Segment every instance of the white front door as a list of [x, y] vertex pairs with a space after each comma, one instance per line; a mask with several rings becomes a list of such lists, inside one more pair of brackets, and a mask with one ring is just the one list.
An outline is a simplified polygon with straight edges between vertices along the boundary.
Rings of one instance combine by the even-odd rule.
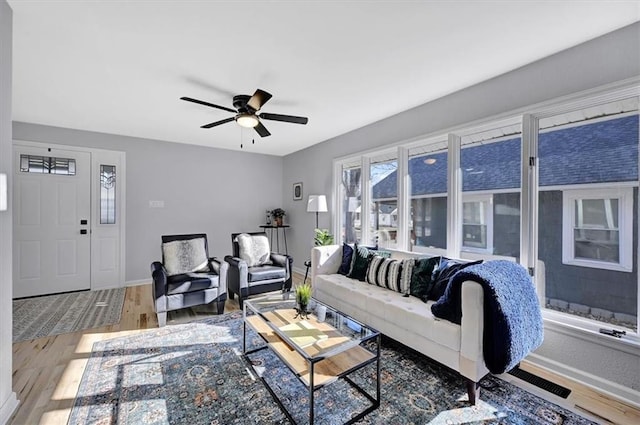
[[14, 212], [14, 259], [14, 289], [13, 294], [15, 298], [79, 290], [90, 289], [91, 210], [90, 205], [91, 155], [87, 152], [24, 146], [15, 146]]

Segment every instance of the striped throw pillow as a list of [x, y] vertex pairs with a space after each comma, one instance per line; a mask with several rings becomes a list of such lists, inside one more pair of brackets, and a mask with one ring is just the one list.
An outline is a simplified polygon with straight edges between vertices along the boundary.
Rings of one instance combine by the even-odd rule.
[[371, 260], [368, 267], [366, 277], [366, 281], [371, 284], [405, 294], [408, 289], [403, 289], [401, 282], [402, 266], [402, 262], [401, 261], [374, 255]]

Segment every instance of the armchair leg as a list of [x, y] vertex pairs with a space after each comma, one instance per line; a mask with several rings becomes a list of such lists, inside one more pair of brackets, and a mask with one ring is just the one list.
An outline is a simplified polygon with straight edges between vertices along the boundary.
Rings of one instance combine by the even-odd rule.
[[239, 293], [238, 297], [239, 301], [239, 306], [240, 310], [243, 310], [244, 298]]
[[226, 300], [222, 300], [217, 302], [217, 313], [220, 315], [224, 313], [225, 301]]
[[233, 300], [235, 297], [234, 291], [233, 293], [231, 290], [228, 290], [229, 299]]
[[163, 312], [161, 313], [157, 313], [157, 318], [159, 327], [164, 327], [166, 324], [167, 312]]

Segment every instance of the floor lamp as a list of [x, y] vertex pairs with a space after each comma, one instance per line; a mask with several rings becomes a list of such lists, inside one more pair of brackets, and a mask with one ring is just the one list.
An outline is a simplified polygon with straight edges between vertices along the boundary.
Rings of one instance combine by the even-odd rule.
[[328, 211], [326, 199], [326, 195], [309, 195], [307, 206], [307, 212], [315, 212], [316, 216], [316, 228], [319, 228], [318, 219], [318, 212], [326, 212]]

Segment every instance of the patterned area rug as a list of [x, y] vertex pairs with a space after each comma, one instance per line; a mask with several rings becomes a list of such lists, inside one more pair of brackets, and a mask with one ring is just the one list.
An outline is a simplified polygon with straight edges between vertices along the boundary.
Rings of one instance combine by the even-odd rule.
[[28, 340], [42, 337], [74, 332], [85, 329], [105, 326], [119, 323], [124, 302], [126, 288], [116, 288], [107, 290], [78, 292], [22, 299], [13, 301], [13, 342]]
[[[191, 323], [150, 330], [144, 333], [95, 343], [70, 416], [69, 425], [90, 424], [204, 424], [208, 425], [237, 424], [285, 424], [289, 422], [255, 373], [260, 372], [282, 397], [297, 422], [307, 423], [308, 392], [270, 350], [262, 350], [251, 355], [252, 369], [242, 357], [242, 312], [235, 312]], [[520, 424], [592, 424], [588, 420], [500, 379], [490, 376], [482, 380], [481, 400], [476, 407], [467, 406], [463, 381], [457, 374], [394, 342], [384, 339], [382, 351], [382, 401], [380, 407], [360, 421], [366, 424], [458, 424], [487, 423]], [[316, 424], [342, 424], [366, 407], [366, 400], [341, 380], [316, 391]], [[374, 395], [375, 364], [351, 375], [354, 380]], [[263, 342], [255, 333], [248, 331], [248, 347]]]

